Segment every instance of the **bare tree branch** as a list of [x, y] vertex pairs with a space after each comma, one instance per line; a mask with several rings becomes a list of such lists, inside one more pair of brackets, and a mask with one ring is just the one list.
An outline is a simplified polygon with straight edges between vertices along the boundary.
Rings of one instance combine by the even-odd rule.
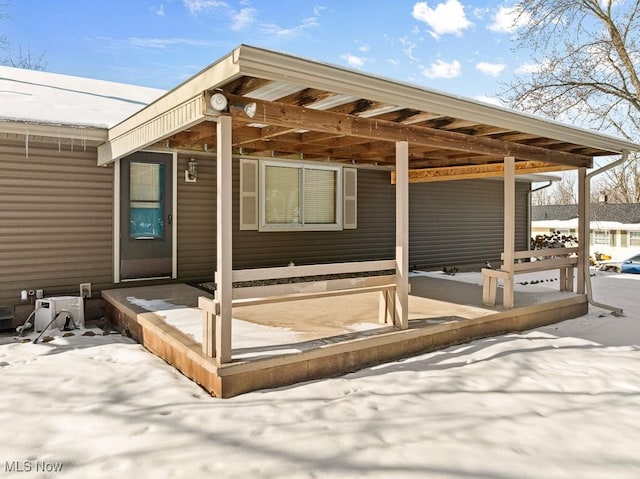
[[[529, 20], [518, 34], [518, 46], [533, 51], [532, 59], [538, 68], [533, 72], [520, 75], [506, 87], [503, 93], [509, 103], [516, 108], [598, 129], [636, 141], [640, 138], [640, 18], [640, 0], [520, 0], [516, 5], [520, 20]], [[612, 202], [640, 202], [640, 167], [637, 158], [611, 171], [597, 181], [598, 189], [606, 193]], [[544, 194], [547, 201], [565, 202], [571, 191], [564, 184], [558, 184], [553, 190]]]
[[[11, 45], [8, 39], [5, 35], [0, 35], [0, 51], [4, 51], [8, 53], [6, 57], [0, 60], [0, 65], [5, 65], [20, 68], [36, 70], [45, 70], [47, 65], [44, 59], [45, 54], [35, 55], [32, 53], [30, 47], [27, 47], [24, 52], [21, 45], [18, 46], [18, 50], [16, 54], [11, 54]], [[4, 10], [10, 5], [6, 2], [0, 2], [0, 20], [5, 19], [10, 17]]]
[[44, 58], [45, 54], [43, 52], [40, 56], [33, 55], [29, 47], [24, 53], [21, 47], [19, 45], [17, 55], [11, 56], [4, 59], [2, 63], [5, 65], [19, 68], [42, 71], [46, 69], [47, 64]]

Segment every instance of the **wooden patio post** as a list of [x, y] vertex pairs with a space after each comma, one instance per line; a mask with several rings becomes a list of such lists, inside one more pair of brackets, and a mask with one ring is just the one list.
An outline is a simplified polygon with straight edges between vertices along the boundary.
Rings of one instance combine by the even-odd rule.
[[395, 304], [396, 316], [395, 325], [400, 329], [408, 329], [408, 301], [409, 283], [408, 279], [409, 261], [409, 218], [408, 145], [407, 141], [396, 142], [396, 291]]
[[230, 116], [220, 115], [217, 120], [217, 248], [216, 287], [215, 298], [219, 305], [219, 310], [216, 315], [215, 333], [216, 357], [218, 364], [231, 362], [232, 350], [232, 234], [232, 120]]
[[504, 157], [504, 234], [503, 257], [503, 264], [502, 269], [509, 273], [508, 279], [504, 279], [503, 300], [504, 309], [511, 309], [514, 305], [514, 266], [515, 244], [515, 157]]
[[579, 294], [585, 294], [585, 274], [588, 270], [589, 243], [590, 237], [590, 223], [588, 203], [590, 200], [590, 191], [587, 190], [588, 184], [586, 177], [586, 168], [578, 168], [578, 260], [577, 285], [576, 292]]

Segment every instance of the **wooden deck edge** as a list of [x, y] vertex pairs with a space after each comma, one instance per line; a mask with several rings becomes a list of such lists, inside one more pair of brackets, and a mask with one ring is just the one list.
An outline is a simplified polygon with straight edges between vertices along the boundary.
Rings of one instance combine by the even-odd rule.
[[362, 337], [343, 341], [338, 343], [322, 345], [314, 349], [254, 360], [237, 361], [220, 366], [219, 375], [224, 376], [251, 371], [259, 364], [261, 368], [279, 366], [306, 360], [321, 358], [330, 355], [361, 350], [373, 347], [388, 346], [399, 341], [410, 341], [427, 335], [444, 333], [465, 328], [485, 326], [506, 320], [513, 320], [520, 318], [513, 328], [503, 330], [509, 332], [521, 331], [552, 323], [557, 321], [546, 322], [555, 316], [547, 316], [531, 324], [531, 319], [521, 320], [527, 318], [556, 309], [587, 302], [585, 294], [576, 296], [553, 302], [544, 303], [495, 313], [490, 315], [456, 321], [450, 323], [411, 328], [411, 320], [407, 330], [397, 330], [390, 327], [388, 332], [382, 332], [374, 336]]
[[200, 343], [165, 322], [153, 313], [142, 313], [130, 316], [107, 301], [107, 315], [118, 327], [126, 330], [147, 349], [171, 364], [214, 396], [226, 398], [260, 389], [284, 386], [315, 379], [337, 376], [375, 365], [494, 335], [522, 331], [581, 316], [589, 312], [586, 295], [576, 295], [561, 300], [498, 312], [491, 315], [444, 324], [383, 332], [374, 336], [362, 337], [338, 343], [324, 345], [315, 349], [261, 359], [238, 361], [218, 366], [214, 359], [203, 356]]
[[204, 388], [212, 395], [222, 397], [222, 385], [215, 360], [203, 355], [201, 350], [202, 346], [188, 335], [168, 324], [152, 312], [138, 313], [120, 303], [112, 304], [108, 295], [105, 299], [105, 314], [115, 327], [124, 334], [134, 339], [148, 350], [173, 366], [189, 378]]

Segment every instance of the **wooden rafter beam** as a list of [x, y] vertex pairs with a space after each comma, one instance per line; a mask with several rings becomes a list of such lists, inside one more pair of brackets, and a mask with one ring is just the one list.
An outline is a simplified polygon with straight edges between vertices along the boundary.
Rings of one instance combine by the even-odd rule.
[[[575, 167], [592, 167], [591, 157], [487, 138], [467, 135], [459, 133], [417, 126], [402, 125], [394, 122], [370, 118], [365, 118], [333, 112], [316, 110], [274, 102], [256, 100], [257, 112], [253, 119], [249, 119], [241, 109], [231, 108], [230, 114], [238, 121], [249, 123], [253, 122], [293, 129], [304, 129], [391, 142], [408, 141], [409, 145], [420, 145], [503, 157], [512, 156], [522, 160], [539, 161]], [[235, 104], [246, 102], [246, 98], [228, 94], [230, 103]], [[208, 110], [209, 115], [215, 113]]]
[[216, 134], [216, 124], [214, 123], [206, 121], [192, 127], [189, 131], [185, 131], [177, 134], [172, 137], [172, 141], [180, 143], [199, 143], [209, 139], [215, 138]]
[[[496, 177], [500, 177], [504, 175], [504, 163], [483, 165], [446, 167], [442, 168], [414, 169], [409, 171], [409, 183], [418, 183], [457, 180]], [[529, 161], [517, 162], [514, 167], [517, 175], [555, 172], [573, 168], [543, 162]], [[395, 185], [395, 172], [391, 172], [391, 183]]]

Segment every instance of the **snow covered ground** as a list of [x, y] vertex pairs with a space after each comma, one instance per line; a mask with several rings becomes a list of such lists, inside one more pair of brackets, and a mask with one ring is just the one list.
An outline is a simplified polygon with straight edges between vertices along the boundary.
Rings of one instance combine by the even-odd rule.
[[638, 306], [640, 275], [605, 275], [592, 278], [596, 300], [624, 307], [626, 317], [614, 317], [594, 307], [588, 316], [528, 332], [489, 338], [330, 379], [248, 394], [224, 401], [210, 397], [196, 385], [138, 345], [118, 335], [74, 336], [42, 344], [20, 343], [13, 337], [0, 337], [0, 441], [0, 477], [121, 478], [209, 477], [226, 478], [502, 478], [640, 478], [640, 312]]

